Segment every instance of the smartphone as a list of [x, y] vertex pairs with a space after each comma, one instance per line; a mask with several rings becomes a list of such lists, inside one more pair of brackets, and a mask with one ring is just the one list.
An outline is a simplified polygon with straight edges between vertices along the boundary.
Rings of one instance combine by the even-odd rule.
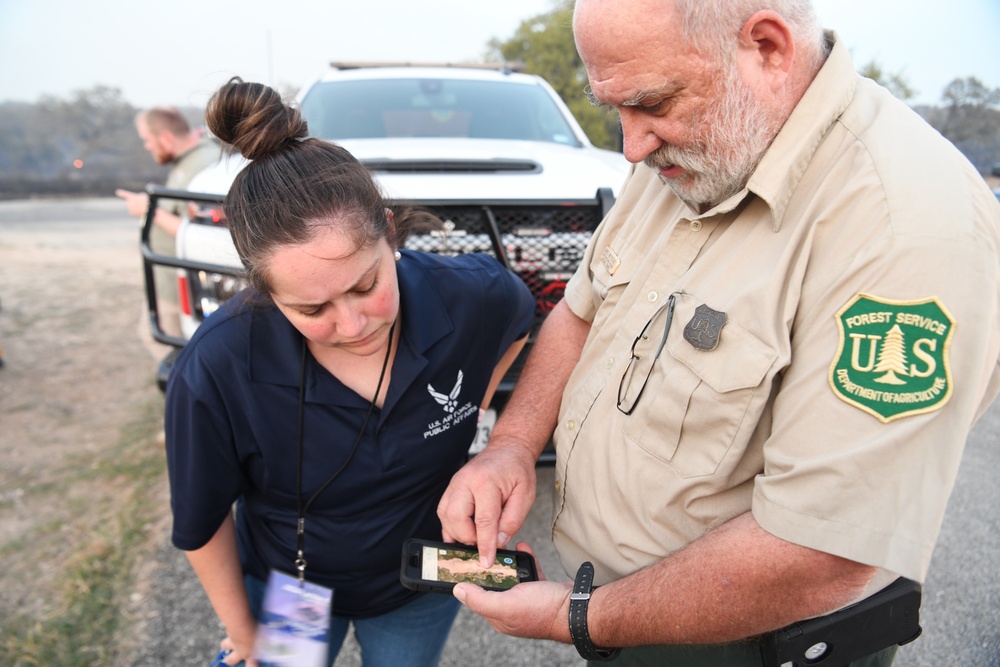
[[450, 593], [456, 583], [472, 582], [488, 590], [504, 591], [524, 581], [537, 581], [537, 571], [533, 557], [526, 552], [498, 549], [493, 566], [483, 569], [479, 562], [479, 554], [476, 547], [459, 544], [410, 539], [405, 542], [402, 555], [401, 583], [408, 588], [419, 591]]

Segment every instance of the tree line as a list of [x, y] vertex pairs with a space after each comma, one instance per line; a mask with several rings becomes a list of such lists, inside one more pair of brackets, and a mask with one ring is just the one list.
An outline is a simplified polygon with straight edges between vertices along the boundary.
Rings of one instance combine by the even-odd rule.
[[[111, 195], [115, 188], [141, 189], [149, 182], [163, 182], [167, 173], [145, 152], [135, 130], [134, 119], [139, 110], [123, 99], [120, 89], [104, 86], [74, 92], [67, 100], [47, 96], [34, 103], [0, 102], [0, 199], [51, 194]], [[572, 34], [572, 0], [556, 0], [552, 11], [529, 18], [507, 40], [493, 39], [487, 46], [485, 61], [519, 62], [527, 72], [543, 76], [561, 96], [595, 145], [615, 150], [621, 149], [621, 133], [617, 115], [612, 109], [592, 106], [584, 93], [587, 83], [586, 71], [576, 51]], [[1000, 160], [1000, 88], [991, 89], [974, 77], [955, 78], [942, 92], [940, 105], [913, 107], [929, 123], [954, 143], [985, 176]], [[879, 82], [906, 103], [916, 95], [903, 75], [886, 72], [875, 62], [862, 66], [860, 73]], [[196, 127], [203, 124], [201, 109], [182, 109]]]
[[[76, 91], [67, 100], [48, 95], [35, 103], [9, 102], [0, 103], [0, 198], [14, 198], [47, 195], [98, 195], [111, 196], [117, 187], [141, 191], [147, 183], [163, 183], [168, 169], [156, 164], [137, 135], [134, 120], [140, 110], [124, 100], [120, 89], [97, 85], [91, 89]], [[203, 125], [202, 110], [182, 109], [194, 126]]]

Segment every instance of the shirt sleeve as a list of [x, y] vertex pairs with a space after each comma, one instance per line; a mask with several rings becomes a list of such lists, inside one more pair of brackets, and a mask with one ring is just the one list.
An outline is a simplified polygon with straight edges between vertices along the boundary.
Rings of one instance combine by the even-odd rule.
[[178, 359], [167, 388], [165, 415], [166, 433], [166, 449], [173, 516], [172, 542], [178, 549], [195, 550], [205, 545], [215, 533], [241, 492], [243, 476], [238, 460], [233, 433], [227, 422], [224, 404], [211, 375], [201, 362], [198, 350], [192, 349]]
[[[793, 326], [792, 363], [786, 370], [774, 405], [772, 431], [764, 446], [765, 470], [755, 481], [752, 513], [763, 528], [786, 540], [922, 580], [926, 573], [969, 430], [995, 392], [988, 389], [996, 380], [998, 300], [1000, 281], [995, 249], [968, 240], [917, 234], [883, 240], [850, 260], [839, 277], [804, 285], [804, 290], [817, 290], [817, 299], [801, 300], [814, 305], [800, 311]], [[881, 339], [865, 338], [854, 341], [844, 325], [846, 306], [859, 296], [904, 305], [934, 301], [954, 321], [951, 338], [935, 342], [928, 332], [921, 356], [912, 356], [914, 339], [903, 344], [904, 333], [888, 334], [890, 322], [879, 328]], [[867, 367], [882, 364], [903, 374], [937, 372], [942, 390], [926, 408], [910, 412], [894, 402], [922, 398], [899, 393], [888, 396], [893, 385], [849, 386], [843, 379], [850, 365]], [[893, 359], [884, 349], [888, 335], [897, 335], [898, 355]], [[867, 346], [877, 341], [886, 357], [877, 359]], [[870, 401], [888, 400], [884, 407]]]
[[[645, 208], [642, 198], [650, 191], [649, 169], [638, 170], [634, 164], [621, 189], [619, 197], [614, 206], [592, 235], [582, 260], [565, 288], [564, 302], [577, 317], [594, 325], [598, 309], [613, 290], [628, 283], [639, 262], [647, 249], [641, 244], [637, 245], [622, 237], [621, 233], [636, 209], [641, 210]], [[666, 187], [658, 184], [659, 188]]]
[[489, 271], [484, 291], [488, 312], [494, 315], [498, 326], [503, 328], [496, 360], [498, 363], [512, 344], [529, 334], [533, 326], [536, 303], [533, 296], [528, 288], [520, 278], [491, 258], [486, 258]]

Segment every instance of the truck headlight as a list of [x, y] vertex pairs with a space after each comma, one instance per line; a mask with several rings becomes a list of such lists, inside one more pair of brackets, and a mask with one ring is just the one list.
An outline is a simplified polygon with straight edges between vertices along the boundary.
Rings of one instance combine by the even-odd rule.
[[227, 300], [248, 285], [245, 279], [234, 276], [211, 272], [199, 271], [189, 273], [189, 282], [192, 295], [191, 302], [195, 312], [191, 314], [203, 319], [211, 315]]

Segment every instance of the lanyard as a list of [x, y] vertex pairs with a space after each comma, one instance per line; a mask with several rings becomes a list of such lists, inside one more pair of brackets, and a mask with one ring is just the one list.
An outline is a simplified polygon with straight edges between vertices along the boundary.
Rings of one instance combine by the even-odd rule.
[[364, 434], [377, 401], [385, 375], [390, 357], [396, 323], [394, 322], [390, 329], [387, 349], [374, 395], [365, 418], [351, 449], [345, 461], [303, 505], [302, 499], [303, 438], [305, 379], [307, 352], [307, 343], [305, 337], [302, 338], [297, 434], [297, 456], [298, 460], [296, 493], [298, 518], [297, 525], [297, 555], [294, 563], [297, 571], [300, 586], [304, 584], [307, 562], [304, 556], [305, 519], [309, 508], [313, 502], [339, 475], [347, 466], [353, 457]]

